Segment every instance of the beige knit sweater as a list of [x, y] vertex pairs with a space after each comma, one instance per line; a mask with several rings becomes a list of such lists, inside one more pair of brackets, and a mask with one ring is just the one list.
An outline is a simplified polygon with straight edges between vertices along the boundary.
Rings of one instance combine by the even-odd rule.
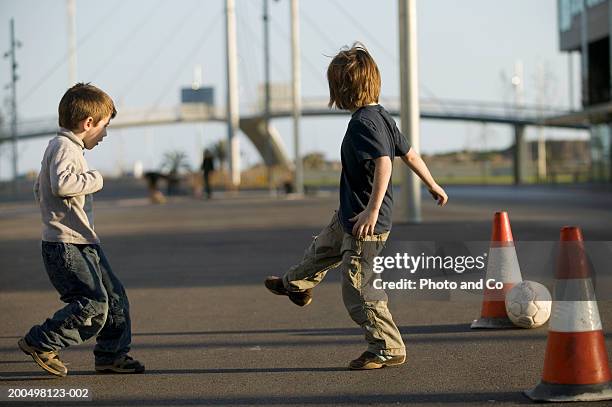
[[94, 244], [99, 243], [99, 239], [94, 231], [93, 212], [93, 194], [103, 188], [103, 178], [97, 170], [90, 170], [84, 157], [84, 143], [70, 131], [61, 128], [57, 136], [50, 140], [43, 157], [40, 172], [34, 187], [35, 197], [40, 207], [43, 225], [42, 240], [50, 242], [60, 242], [78, 244]]

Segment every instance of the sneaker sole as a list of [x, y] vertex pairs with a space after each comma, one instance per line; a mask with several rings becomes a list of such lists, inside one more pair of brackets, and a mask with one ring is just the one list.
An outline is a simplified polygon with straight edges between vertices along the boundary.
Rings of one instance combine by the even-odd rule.
[[349, 369], [352, 370], [373, 370], [382, 368], [387, 367], [392, 367], [401, 365], [405, 363], [406, 359], [405, 355], [402, 360], [393, 362], [382, 362], [384, 363], [369, 362], [368, 364], [361, 366], [353, 366], [349, 364]]
[[143, 367], [141, 370], [129, 369], [124, 369], [116, 367], [110, 366], [104, 366], [102, 367], [97, 367], [96, 366], [95, 371], [99, 373], [111, 373], [132, 374], [139, 374], [144, 373], [145, 369]]
[[386, 365], [373, 362], [371, 362], [367, 364], [362, 366], [355, 366], [349, 365], [349, 369], [352, 370], [372, 370], [379, 369], [385, 367], [385, 366]]
[[392, 362], [389, 363], [385, 363], [385, 367], [386, 366], [390, 367], [397, 366], [404, 364], [406, 361], [406, 357], [405, 357], [400, 361]]
[[66, 377], [67, 373], [60, 372], [50, 367], [44, 363], [33, 349], [26, 343], [24, 339], [20, 339], [18, 342], [18, 347], [27, 355], [31, 356], [35, 363], [43, 369], [49, 373], [55, 376], [60, 377]]
[[299, 303], [295, 301], [289, 296], [290, 299], [294, 304], [299, 306], [302, 307], [309, 305], [312, 301], [312, 298], [310, 298], [304, 303]]

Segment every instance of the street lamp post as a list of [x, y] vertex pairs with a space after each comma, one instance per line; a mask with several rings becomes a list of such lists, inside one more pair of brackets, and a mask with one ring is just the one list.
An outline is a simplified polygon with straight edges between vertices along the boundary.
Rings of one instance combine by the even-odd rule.
[[11, 76], [10, 88], [11, 92], [11, 127], [12, 151], [13, 193], [16, 195], [18, 191], [18, 145], [17, 122], [17, 104], [16, 83], [18, 79], [17, 73], [16, 48], [21, 46], [20, 42], [15, 39], [15, 28], [14, 19], [11, 18], [10, 23], [10, 46], [9, 51], [4, 54], [4, 58], [10, 58]]
[[301, 110], [301, 77], [300, 54], [299, 19], [299, 0], [291, 0], [291, 41], [292, 69], [293, 121], [294, 146], [295, 166], [295, 185], [297, 194], [304, 194], [303, 175], [303, 166], [300, 148], [300, 138], [299, 129]]
[[[414, 150], [418, 153], [420, 149], [420, 136], [419, 132], [420, 118], [418, 87], [418, 72], [417, 31], [416, 0], [398, 0], [399, 27], [400, 108], [401, 128], [402, 132], [407, 138]], [[401, 193], [399, 204], [399, 212], [402, 220], [413, 223], [421, 223], [421, 192], [419, 178], [405, 166], [403, 165]]]
[[239, 141], [237, 137], [239, 128], [238, 93], [237, 54], [235, 11], [235, 0], [226, 0], [226, 31], [227, 75], [227, 115], [228, 137], [228, 145], [229, 161], [231, 184], [234, 189], [240, 185], [240, 162]]

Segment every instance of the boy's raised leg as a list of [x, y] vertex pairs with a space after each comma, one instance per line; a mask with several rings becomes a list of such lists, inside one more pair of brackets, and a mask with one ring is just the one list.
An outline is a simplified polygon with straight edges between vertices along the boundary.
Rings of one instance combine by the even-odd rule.
[[341, 251], [343, 231], [336, 212], [335, 213], [329, 223], [318, 235], [314, 237], [310, 245], [306, 250], [302, 259], [299, 263], [293, 266], [287, 271], [283, 277], [283, 281], [286, 288], [290, 291], [299, 291], [313, 288], [321, 282], [329, 269], [336, 267], [341, 261]]
[[311, 300], [311, 290], [322, 281], [328, 270], [339, 265], [341, 261], [341, 251], [343, 231], [335, 211], [333, 216], [329, 223], [313, 240], [304, 253], [302, 260], [287, 271], [283, 277], [267, 277], [265, 286], [272, 292], [279, 295], [288, 295], [293, 302], [301, 306], [307, 305]]

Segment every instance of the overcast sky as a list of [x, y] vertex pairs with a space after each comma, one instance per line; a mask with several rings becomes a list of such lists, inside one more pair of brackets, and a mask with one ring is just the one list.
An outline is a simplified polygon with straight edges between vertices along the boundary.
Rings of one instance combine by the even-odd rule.
[[[192, 83], [194, 66], [203, 66], [203, 84], [215, 87], [217, 106], [223, 106], [225, 98], [225, 44], [222, 0], [111, 0], [103, 2], [77, 0], [78, 80], [92, 82], [108, 92], [115, 100], [120, 111], [178, 106], [180, 88]], [[538, 65], [547, 78], [545, 99], [553, 106], [568, 107], [568, 56], [558, 51], [556, 0], [419, 0], [418, 5], [419, 77], [421, 98], [507, 103], [513, 100], [509, 81], [516, 60], [521, 60], [524, 66], [525, 102], [536, 103]], [[305, 98], [327, 98], [325, 71], [330, 59], [341, 47], [359, 40], [367, 45], [378, 63], [382, 76], [382, 98], [393, 98], [399, 95], [397, 1], [335, 0], [302, 0], [300, 4], [301, 24], [302, 91]], [[54, 118], [59, 99], [68, 86], [66, 4], [65, 0], [0, 0], [1, 27], [0, 32], [0, 50], [9, 49], [9, 19], [14, 17], [17, 37], [24, 44], [17, 52], [19, 66], [18, 101], [20, 119]], [[201, 148], [226, 136], [226, 128], [221, 124], [190, 124], [109, 131], [109, 138], [86, 156], [92, 167], [111, 175], [121, 168], [130, 169], [137, 160], [144, 162], [146, 168], [158, 168], [164, 152], [174, 150], [186, 151], [194, 167], [198, 165]], [[241, 112], [253, 112], [257, 99], [257, 89], [263, 78], [261, 0], [237, 0], [240, 106]], [[424, 121], [421, 125], [421, 151], [428, 153], [466, 148], [505, 147], [512, 143], [511, 130], [503, 126]], [[270, 1], [271, 22], [272, 76], [274, 82], [286, 82], [290, 79], [289, 0]], [[301, 126], [303, 152], [321, 151], [330, 159], [339, 159], [339, 148], [348, 117], [302, 119]], [[47, 139], [20, 143], [20, 171], [37, 170]], [[290, 119], [273, 121], [279, 129], [288, 152], [293, 151]], [[247, 139], [241, 136], [244, 166], [258, 162], [259, 158]], [[0, 179], [9, 176], [9, 148], [6, 144], [0, 150]], [[550, 138], [585, 137], [584, 133], [550, 130], [545, 133]], [[0, 65], [1, 84], [9, 82], [9, 63], [5, 58]], [[6, 117], [9, 105], [2, 103], [0, 110]], [[3, 100], [9, 97], [8, 89], [2, 88]], [[534, 138], [534, 129], [528, 131], [528, 138]]]

